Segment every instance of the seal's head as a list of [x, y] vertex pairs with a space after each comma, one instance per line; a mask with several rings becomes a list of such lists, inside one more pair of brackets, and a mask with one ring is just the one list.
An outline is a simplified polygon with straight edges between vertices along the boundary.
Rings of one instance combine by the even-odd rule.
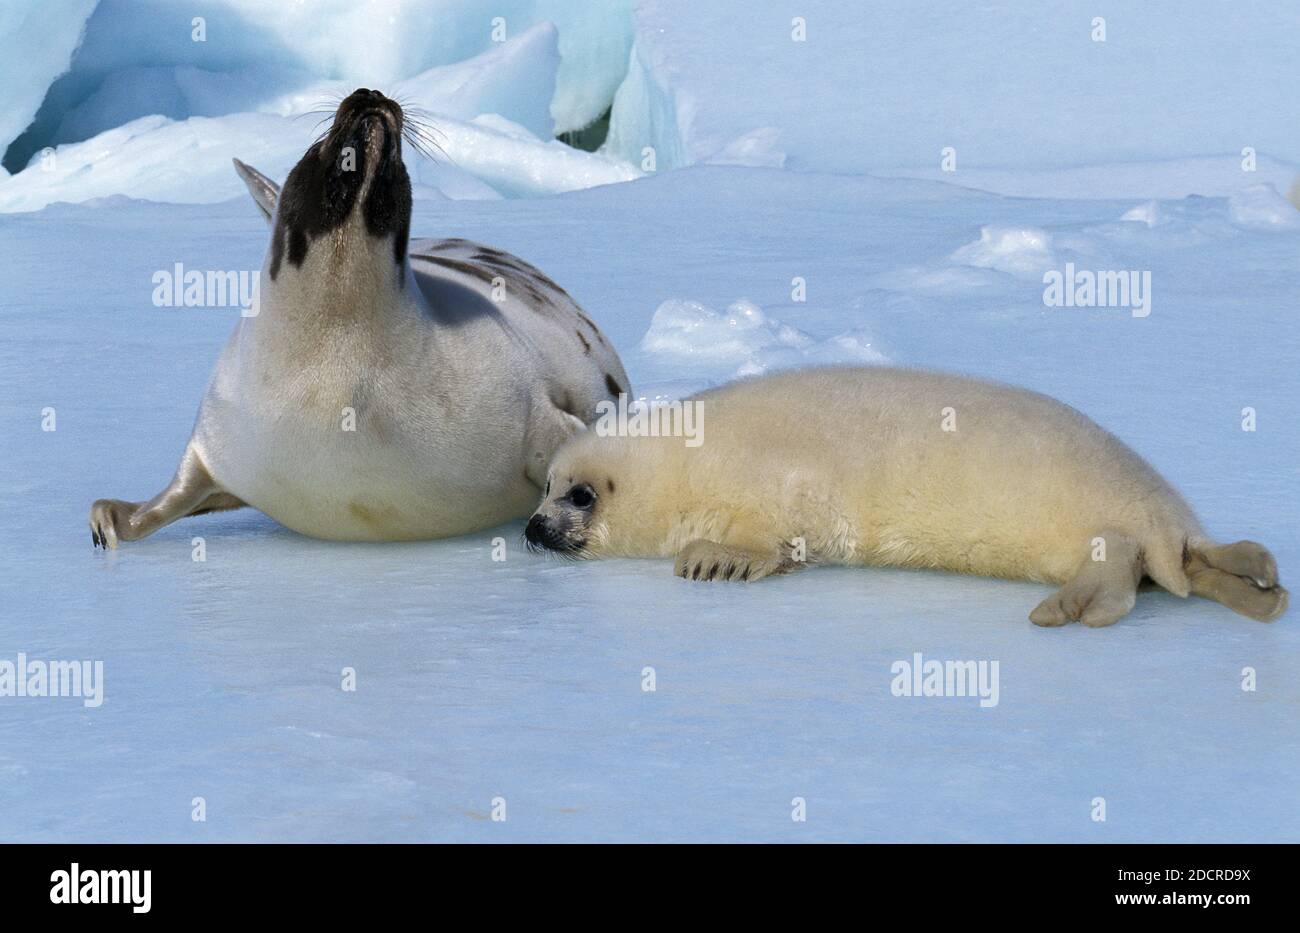
[[583, 557], [590, 542], [592, 527], [596, 520], [596, 511], [600, 504], [601, 494], [590, 482], [552, 475], [549, 479], [543, 502], [529, 520], [524, 533], [529, 549], [553, 552], [566, 557]]
[[634, 438], [602, 435], [588, 430], [572, 438], [553, 456], [543, 500], [526, 525], [524, 535], [528, 548], [570, 558], [609, 557], [641, 552], [646, 539], [667, 545], [676, 505], [684, 503], [680, 439]]
[[300, 268], [328, 234], [333, 247], [326, 258], [327, 265], [346, 266], [336, 260], [340, 252], [353, 253], [361, 238], [370, 238], [372, 246], [380, 243], [400, 271], [405, 263], [412, 201], [410, 181], [402, 159], [402, 140], [407, 128], [402, 107], [379, 91], [360, 87], [341, 102], [326, 134], [312, 145], [290, 173], [280, 196], [272, 243], [269, 275], [274, 281], [286, 265]]

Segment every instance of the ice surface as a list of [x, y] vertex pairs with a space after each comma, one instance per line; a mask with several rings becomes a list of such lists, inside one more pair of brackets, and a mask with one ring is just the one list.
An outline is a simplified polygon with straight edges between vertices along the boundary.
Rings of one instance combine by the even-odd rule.
[[[699, 585], [673, 578], [667, 561], [552, 562], [522, 550], [519, 522], [455, 540], [401, 545], [343, 545], [301, 538], [249, 509], [188, 519], [112, 553], [92, 551], [84, 518], [95, 497], [148, 498], [169, 479], [235, 310], [159, 309], [150, 302], [158, 269], [256, 270], [268, 233], [228, 161], [235, 155], [281, 180], [314, 136], [321, 99], [376, 84], [435, 114], [442, 161], [407, 156], [416, 192], [414, 236], [465, 236], [518, 253], [570, 290], [620, 351], [639, 399], [676, 399], [739, 375], [816, 362], [884, 362], [955, 370], [1027, 385], [1077, 406], [1131, 444], [1186, 493], [1214, 535], [1267, 543], [1290, 584], [1300, 563], [1297, 286], [1300, 215], [1282, 196], [1296, 179], [1300, 134], [1293, 113], [1295, 12], [1271, 2], [1234, 3], [1230, 16], [1191, 16], [1170, 0], [1107, 11], [1076, 1], [1035, 12], [1004, 2], [877, 5], [811, 0], [790, 11], [734, 0], [716, 2], [532, 0], [394, 2], [266, 4], [258, 0], [65, 2], [57, 19], [15, 2], [0, 10], [0, 51], [9, 62], [0, 136], [26, 170], [0, 181], [0, 374], [1, 656], [104, 661], [106, 702], [0, 697], [0, 840], [833, 840], [1292, 841], [1300, 835], [1300, 635], [1293, 612], [1270, 627], [1207, 602], [1144, 591], [1133, 614], [1109, 630], [1037, 629], [1025, 619], [1046, 586], [918, 572], [818, 568], [748, 586]], [[930, 659], [998, 661], [1001, 702], [893, 697], [891, 664], [919, 652]], [[1067, 265], [1151, 273], [1151, 313], [1045, 305], [1042, 274]], [[606, 150], [577, 152], [549, 136], [589, 124], [614, 100]], [[1107, 43], [1089, 40], [1093, 16], [1107, 16]], [[792, 16], [806, 18], [808, 42], [791, 42]], [[209, 41], [191, 41], [192, 17], [205, 17]], [[793, 797], [807, 800], [807, 823], [790, 820]], [[1107, 799], [1107, 822], [1090, 820], [1094, 797]], [[206, 799], [207, 822], [190, 820], [194, 797]], [[490, 819], [494, 797], [507, 800], [506, 822]], [[340, 690], [343, 668], [356, 670], [357, 691]]]
[[[1047, 587], [923, 572], [819, 568], [749, 586], [697, 585], [674, 578], [666, 561], [553, 562], [519, 548], [520, 522], [455, 540], [405, 545], [342, 545], [304, 539], [247, 510], [188, 519], [112, 553], [93, 552], [84, 521], [94, 497], [148, 497], [171, 476], [209, 371], [237, 311], [155, 309], [150, 275], [176, 261], [203, 268], [256, 269], [267, 231], [244, 195], [228, 203], [172, 206], [113, 199], [0, 217], [6, 288], [0, 298], [0, 427], [8, 441], [0, 447], [0, 656], [103, 659], [106, 701], [94, 710], [73, 699], [0, 699], [0, 835], [7, 840], [425, 840], [1294, 840], [1300, 832], [1297, 789], [1300, 632], [1293, 614], [1263, 626], [1208, 602], [1143, 592], [1132, 615], [1108, 630], [1034, 628], [1025, 618]], [[760, 350], [781, 325], [820, 339], [858, 329], [899, 363], [959, 370], [1029, 385], [1080, 407], [1133, 445], [1185, 491], [1215, 535], [1265, 541], [1289, 580], [1300, 563], [1295, 288], [1300, 231], [1238, 224], [1227, 198], [1162, 199], [1144, 209], [1156, 223], [1122, 219], [1140, 200], [1012, 200], [924, 182], [705, 166], [555, 197], [505, 201], [419, 201], [413, 232], [491, 242], [536, 263], [572, 293], [618, 346], [639, 394], [675, 394], [729, 377], [749, 349], [708, 361], [645, 344], [659, 312], [709, 327], [742, 295], [763, 315]], [[1121, 268], [1151, 269], [1156, 300], [1146, 320], [1113, 309], [1045, 308], [1039, 283], [951, 259], [986, 229], [1042, 231], [1062, 258], [1089, 250]], [[917, 652], [928, 658], [998, 660], [1001, 703], [892, 697], [890, 665]], [[942, 291], [907, 284], [909, 268], [959, 272]], [[793, 797], [807, 799], [807, 823], [790, 821]], [[191, 822], [192, 798], [206, 798], [207, 822]], [[343, 667], [357, 670], [357, 692], [339, 689]], [[1096, 796], [1109, 805], [1105, 824], [1088, 818]], [[507, 822], [489, 819], [496, 796], [507, 800]], [[1243, 667], [1258, 671], [1258, 690], [1241, 690]], [[507, 561], [491, 561], [494, 536], [507, 540]], [[1241, 431], [1242, 408], [1257, 411], [1258, 430]], [[40, 430], [43, 408], [56, 409], [57, 431]], [[193, 537], [206, 539], [207, 561], [191, 560]], [[791, 299], [793, 277], [807, 280], [807, 301]], [[642, 692], [643, 668], [654, 667], [658, 690]]]
[[968, 167], [959, 158], [954, 171], [946, 172], [939, 165], [922, 170], [881, 170], [878, 174], [895, 177], [924, 178], [1012, 196], [1047, 198], [1071, 198], [1122, 197], [1176, 199], [1194, 195], [1210, 197], [1228, 196], [1257, 184], [1271, 184], [1285, 192], [1300, 174], [1300, 166], [1269, 156], [1257, 156], [1252, 164], [1239, 154], [1224, 156], [1147, 160], [1058, 168], [990, 169]]

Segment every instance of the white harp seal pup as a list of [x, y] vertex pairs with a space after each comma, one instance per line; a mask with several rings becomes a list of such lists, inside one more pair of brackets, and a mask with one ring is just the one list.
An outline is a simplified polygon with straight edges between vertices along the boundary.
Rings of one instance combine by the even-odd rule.
[[92, 541], [103, 548], [138, 539], [182, 517], [248, 505], [306, 536], [342, 540], [401, 540], [455, 536], [527, 514], [535, 503], [551, 456], [564, 440], [596, 419], [596, 403], [631, 391], [627, 375], [609, 341], [564, 290], [536, 268], [510, 254], [463, 240], [408, 240], [412, 194], [402, 155], [403, 135], [413, 132], [400, 106], [377, 90], [359, 89], [342, 101], [326, 135], [307, 150], [280, 190], [266, 177], [236, 160], [236, 166], [273, 230], [261, 276], [259, 313], [241, 319], [218, 360], [175, 477], [164, 490], [145, 502], [99, 499], [89, 512]]
[[524, 532], [530, 545], [574, 557], [675, 557], [675, 573], [693, 580], [753, 580], [798, 568], [802, 561], [938, 569], [1060, 585], [1029, 614], [1035, 624], [1056, 627], [1074, 619], [1092, 627], [1112, 624], [1130, 611], [1144, 577], [1182, 598], [1192, 594], [1218, 601], [1238, 613], [1269, 622], [1283, 613], [1289, 601], [1270, 551], [1251, 541], [1220, 545], [1209, 538], [1180, 494], [1130, 448], [1076, 410], [1039, 393], [958, 376], [893, 368], [834, 367], [788, 372], [737, 382], [697, 395], [705, 427], [694, 447], [677, 437], [606, 436], [588, 431], [562, 446], [549, 470], [548, 489]]

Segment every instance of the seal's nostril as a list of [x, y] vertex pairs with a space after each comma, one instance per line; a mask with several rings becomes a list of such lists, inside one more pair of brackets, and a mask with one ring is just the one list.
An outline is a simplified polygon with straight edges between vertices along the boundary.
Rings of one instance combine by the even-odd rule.
[[545, 520], [543, 516], [539, 514], [535, 514], [530, 519], [525, 529], [525, 536], [528, 541], [534, 544], [541, 545], [546, 545], [547, 530]]

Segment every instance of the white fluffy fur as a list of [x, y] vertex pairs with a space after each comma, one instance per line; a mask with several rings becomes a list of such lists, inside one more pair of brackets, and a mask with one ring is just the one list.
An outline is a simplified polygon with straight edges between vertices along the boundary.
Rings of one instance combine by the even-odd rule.
[[[1184, 567], [1184, 545], [1206, 541], [1196, 517], [1180, 495], [1131, 449], [1070, 406], [1027, 390], [950, 375], [891, 368], [827, 368], [790, 372], [734, 383], [698, 396], [704, 406], [704, 442], [698, 449], [685, 446], [681, 438], [602, 437], [588, 431], [563, 447], [551, 467], [551, 498], [539, 511], [549, 515], [572, 482], [589, 482], [600, 496], [587, 529], [587, 556], [673, 556], [698, 539], [761, 554], [783, 551], [794, 538], [806, 539], [809, 561], [917, 567], [1058, 583], [1074, 578], [1097, 536], [1138, 542], [1143, 571], [1166, 589], [1184, 597], [1190, 590]], [[956, 430], [943, 430], [947, 408]]]

